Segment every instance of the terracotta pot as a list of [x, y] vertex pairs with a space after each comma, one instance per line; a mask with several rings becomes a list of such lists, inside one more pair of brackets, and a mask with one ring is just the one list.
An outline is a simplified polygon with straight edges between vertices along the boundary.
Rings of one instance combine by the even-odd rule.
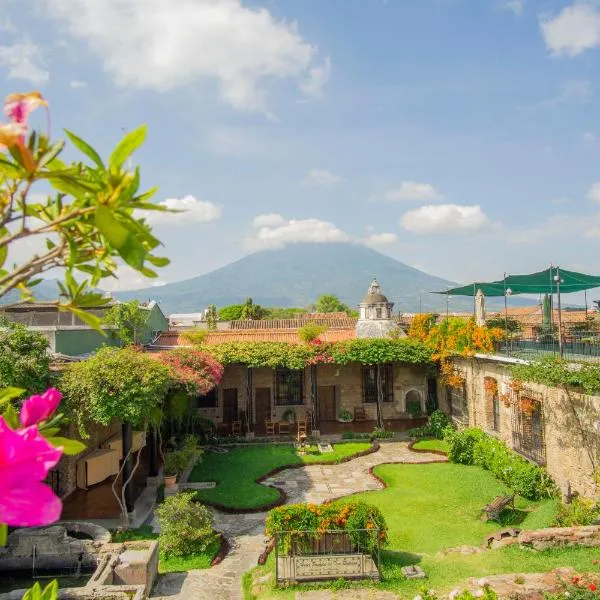
[[164, 484], [166, 488], [173, 488], [177, 485], [176, 484], [177, 475], [165, 475], [164, 478]]

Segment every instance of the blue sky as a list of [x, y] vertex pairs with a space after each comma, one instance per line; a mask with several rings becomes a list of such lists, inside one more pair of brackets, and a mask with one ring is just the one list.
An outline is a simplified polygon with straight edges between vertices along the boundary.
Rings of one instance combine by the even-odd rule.
[[[149, 124], [149, 140], [137, 156], [146, 186], [159, 185], [158, 201], [190, 210], [185, 216], [161, 217], [154, 227], [173, 263], [161, 272], [160, 281], [174, 281], [210, 271], [256, 249], [275, 248], [300, 241], [352, 241], [364, 243], [427, 272], [461, 282], [545, 268], [549, 263], [600, 273], [600, 182], [600, 72], [600, 1], [569, 2], [554, 0], [183, 0], [47, 0], [43, 2], [0, 0], [0, 69], [5, 93], [39, 88], [50, 102], [54, 134], [67, 126], [107, 154], [122, 132], [145, 122]], [[146, 283], [126, 271], [116, 286], [125, 289]]]

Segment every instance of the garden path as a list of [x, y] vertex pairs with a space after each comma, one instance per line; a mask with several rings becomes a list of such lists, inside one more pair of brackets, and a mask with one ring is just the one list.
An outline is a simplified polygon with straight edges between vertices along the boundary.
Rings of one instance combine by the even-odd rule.
[[[256, 565], [259, 554], [263, 551], [267, 539], [264, 532], [266, 512], [233, 515], [214, 510], [215, 529], [223, 533], [229, 542], [231, 550], [220, 564], [207, 570], [195, 570], [184, 573], [173, 573], [161, 577], [151, 597], [164, 600], [195, 599], [220, 600], [239, 600], [243, 599], [242, 577], [245, 572]], [[416, 453], [409, 450], [406, 442], [383, 442], [377, 452], [337, 465], [308, 465], [301, 468], [286, 469], [263, 482], [284, 489], [287, 496], [286, 503], [310, 502], [318, 503], [363, 491], [382, 489], [382, 484], [368, 473], [370, 468], [383, 463], [422, 463], [447, 461], [445, 457], [427, 453]], [[325, 595], [318, 598], [332, 597]]]

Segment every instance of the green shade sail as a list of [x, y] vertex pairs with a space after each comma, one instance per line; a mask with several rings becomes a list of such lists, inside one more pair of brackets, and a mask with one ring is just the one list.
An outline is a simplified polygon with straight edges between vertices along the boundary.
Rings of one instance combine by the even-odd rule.
[[506, 290], [510, 289], [511, 295], [522, 294], [553, 294], [558, 292], [558, 283], [555, 279], [560, 273], [560, 293], [578, 292], [594, 288], [600, 287], [600, 277], [566, 270], [554, 266], [542, 271], [526, 275], [509, 275], [503, 280], [491, 282], [477, 282], [467, 285], [434, 293], [451, 295], [474, 296], [480, 288], [485, 296], [504, 296]]

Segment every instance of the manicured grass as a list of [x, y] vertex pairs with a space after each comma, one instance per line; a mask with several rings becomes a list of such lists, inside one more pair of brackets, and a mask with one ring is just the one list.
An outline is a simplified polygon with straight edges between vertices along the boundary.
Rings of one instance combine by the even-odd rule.
[[367, 442], [336, 443], [333, 453], [315, 454], [316, 449], [302, 456], [298, 455], [292, 444], [247, 446], [230, 448], [228, 452], [223, 454], [206, 453], [200, 463], [194, 467], [189, 479], [189, 482], [216, 481], [218, 485], [214, 489], [198, 490], [195, 497], [200, 501], [206, 501], [223, 505], [231, 508], [244, 509], [256, 508], [267, 505], [278, 499], [279, 495], [275, 489], [255, 483], [255, 480], [276, 468], [318, 462], [336, 463], [342, 459], [368, 449], [371, 444]]
[[[423, 582], [405, 580], [401, 574], [400, 567], [418, 563], [428, 575], [427, 587], [445, 593], [470, 577], [501, 573], [546, 571], [559, 566], [570, 566], [585, 571], [596, 570], [591, 561], [598, 556], [598, 549], [574, 548], [540, 552], [522, 550], [516, 546], [467, 555], [457, 553], [441, 554], [441, 550], [461, 546], [481, 546], [486, 535], [512, 523], [524, 529], [547, 527], [553, 521], [557, 508], [557, 500], [550, 499], [535, 503], [517, 497], [515, 513], [509, 510], [503, 513], [503, 524], [480, 520], [481, 509], [498, 495], [508, 490], [488, 472], [477, 467], [447, 463], [380, 465], [374, 471], [387, 482], [388, 488], [384, 490], [360, 493], [340, 501], [361, 500], [375, 505], [384, 513], [389, 529], [389, 544], [381, 552], [383, 580], [380, 584], [355, 584], [359, 586], [371, 585], [399, 593], [404, 597], [413, 597]], [[298, 590], [319, 587], [304, 585], [293, 589], [274, 590], [271, 580], [259, 585], [261, 598], [293, 598]], [[255, 568], [245, 582], [247, 598], [252, 598], [253, 580], [274, 568], [272, 556], [266, 566]]]
[[449, 450], [449, 446], [446, 441], [437, 439], [423, 439], [416, 441], [413, 445], [413, 449], [424, 450], [434, 450], [443, 452], [447, 454]]
[[[183, 572], [194, 569], [206, 569], [210, 567], [212, 561], [217, 554], [220, 548], [220, 541], [217, 539], [214, 543], [209, 546], [205, 552], [195, 554], [183, 557], [174, 557], [166, 558], [160, 555], [159, 562], [159, 573]], [[119, 542], [157, 539], [159, 535], [153, 532], [151, 527], [146, 524], [137, 529], [132, 529], [125, 531], [113, 533], [112, 538], [113, 542]]]

